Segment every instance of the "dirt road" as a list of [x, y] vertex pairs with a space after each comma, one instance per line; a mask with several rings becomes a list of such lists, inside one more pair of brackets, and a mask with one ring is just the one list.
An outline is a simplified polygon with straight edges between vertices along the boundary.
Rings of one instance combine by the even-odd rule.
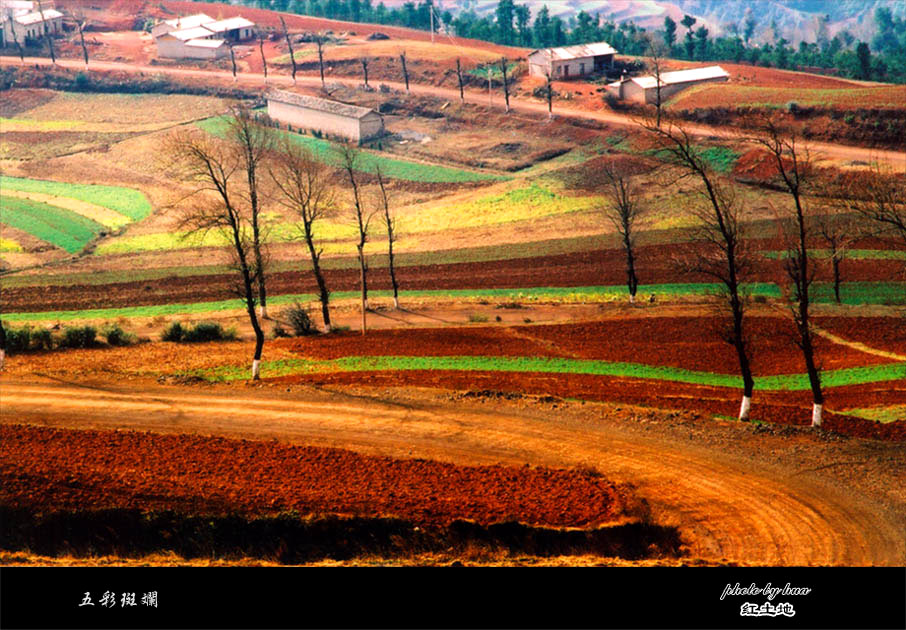
[[[613, 481], [631, 483], [648, 503], [655, 523], [678, 526], [693, 558], [765, 565], [898, 565], [906, 558], [906, 541], [903, 536], [903, 496], [864, 493], [869, 484], [839, 484], [800, 452], [807, 448], [824, 449], [811, 438], [795, 437], [796, 447], [780, 444], [776, 435], [754, 435], [748, 426], [726, 424], [717, 443], [698, 426], [649, 424], [595, 405], [557, 409], [464, 405], [428, 396], [385, 398], [358, 391], [336, 392], [298, 388], [291, 392], [276, 388], [166, 387], [135, 383], [100, 389], [93, 386], [46, 381], [24, 382], [5, 379], [1, 382], [0, 421], [69, 428], [118, 429], [225, 436], [347, 448], [361, 452], [399, 457], [421, 457], [464, 464], [532, 464], [559, 467], [581, 465], [594, 467]], [[854, 440], [832, 446], [841, 459], [851, 458], [868, 448], [876, 457], [903, 458], [895, 447]], [[768, 456], [777, 446], [789, 449], [791, 456], [772, 461]]]
[[[93, 61], [88, 65], [89, 71], [112, 71], [155, 75], [164, 74], [177, 79], [189, 79], [198, 78], [218, 80], [223, 84], [229, 85], [234, 81], [231, 72], [133, 64], [120, 62]], [[820, 159], [887, 163], [901, 168], [906, 160], [903, 152], [816, 142], [809, 142], [812, 153]], [[591, 120], [619, 126], [637, 127], [638, 123], [634, 117], [607, 110], [587, 111], [562, 106], [558, 104], [554, 109], [555, 116]], [[293, 86], [293, 79], [289, 76], [270, 73], [266, 84], [263, 74], [249, 73], [239, 73], [236, 79], [236, 84], [260, 86], [281, 87]], [[741, 134], [731, 127], [713, 127], [705, 125], [687, 123], [686, 128], [694, 135], [727, 139], [740, 138]], [[510, 97], [510, 108], [514, 113], [548, 116], [547, 104], [540, 100], [527, 100], [523, 98]], [[411, 94], [431, 96], [455, 102], [459, 99], [459, 90], [416, 84], [410, 84]], [[467, 91], [465, 95], [466, 102], [481, 105], [489, 104], [487, 92]], [[297, 74], [296, 85], [315, 87], [320, 86], [320, 77]], [[83, 61], [71, 59], [58, 59], [56, 63], [60, 67], [82, 70], [86, 69]], [[355, 78], [330, 77], [329, 82], [354, 87], [360, 86], [361, 81]], [[0, 64], [12, 66], [23, 65], [17, 56], [0, 56]], [[24, 64], [29, 65], [51, 65], [51, 60], [44, 58], [26, 57]], [[406, 86], [402, 83], [381, 81], [392, 89], [402, 91]], [[498, 94], [493, 97], [492, 103], [503, 108], [503, 97]]]

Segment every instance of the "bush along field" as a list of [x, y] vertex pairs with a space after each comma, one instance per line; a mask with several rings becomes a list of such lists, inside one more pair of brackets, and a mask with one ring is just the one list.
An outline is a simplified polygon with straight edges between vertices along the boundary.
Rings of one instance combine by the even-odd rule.
[[[150, 202], [141, 192], [129, 188], [110, 186], [73, 184], [0, 175], [0, 203], [2, 207], [0, 222], [29, 234], [71, 254], [79, 252], [90, 242], [100, 235], [120, 228], [132, 222], [141, 220], [148, 216], [152, 210]], [[3, 251], [18, 251], [4, 241]]]

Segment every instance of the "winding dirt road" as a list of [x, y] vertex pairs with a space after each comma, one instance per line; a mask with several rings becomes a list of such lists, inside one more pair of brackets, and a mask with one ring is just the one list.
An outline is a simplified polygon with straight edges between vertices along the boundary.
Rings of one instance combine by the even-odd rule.
[[[91, 61], [88, 67], [89, 71], [113, 71], [139, 74], [164, 75], [177, 79], [201, 79], [214, 80], [225, 85], [233, 84], [232, 72], [186, 68], [144, 65], [120, 62]], [[810, 149], [814, 155], [822, 159], [886, 163], [899, 169], [906, 163], [906, 155], [900, 151], [884, 150], [818, 142], [809, 142]], [[607, 110], [589, 111], [566, 107], [557, 104], [554, 110], [556, 117], [591, 120], [619, 126], [638, 127], [638, 122], [634, 117]], [[261, 87], [292, 86], [294, 82], [290, 76], [269, 73], [266, 84], [264, 74], [250, 73], [238, 73], [235, 84], [252, 85]], [[732, 127], [714, 127], [700, 124], [684, 123], [684, 127], [693, 135], [729, 139], [741, 139], [744, 135]], [[510, 96], [510, 108], [512, 112], [546, 117], [548, 113], [547, 104], [539, 100], [531, 100]], [[411, 83], [410, 88], [412, 94], [442, 98], [455, 103], [459, 98], [459, 90]], [[466, 91], [465, 102], [480, 105], [488, 104], [487, 92]], [[319, 76], [307, 76], [298, 73], [295, 84], [300, 86], [319, 87], [321, 83]], [[83, 60], [69, 59], [57, 59], [56, 66], [78, 70], [86, 70]], [[331, 76], [329, 82], [355, 88], [362, 84], [360, 79]], [[24, 65], [52, 66], [50, 59], [37, 57], [25, 57]], [[23, 65], [17, 56], [0, 56], [0, 64], [11, 66]], [[401, 91], [406, 89], [405, 84], [389, 81], [380, 81], [391, 89]], [[493, 100], [493, 104], [502, 108], [504, 102], [499, 93]]]
[[0, 384], [0, 421], [69, 428], [118, 429], [210, 435], [347, 448], [361, 452], [399, 457], [421, 457], [464, 464], [529, 464], [557, 467], [592, 466], [613, 481], [634, 484], [637, 495], [647, 501], [655, 523], [678, 526], [689, 547], [689, 557], [761, 565], [900, 565], [906, 556], [901, 507], [892, 513], [854, 487], [837, 485], [793, 456], [782, 464], [758, 459], [757, 452], [771, 448], [774, 442], [755, 445], [745, 457], [703, 441], [695, 443], [691, 427], [688, 438], [620, 419], [591, 404], [578, 413], [560, 409], [492, 408], [438, 402], [437, 398], [386, 400], [372, 396], [304, 389], [290, 392], [275, 388], [165, 387], [134, 383], [104, 388], [46, 381], [29, 383], [4, 379]]

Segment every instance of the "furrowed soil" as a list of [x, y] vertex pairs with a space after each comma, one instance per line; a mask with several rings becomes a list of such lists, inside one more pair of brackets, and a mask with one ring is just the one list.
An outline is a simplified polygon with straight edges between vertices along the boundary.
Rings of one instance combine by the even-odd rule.
[[602, 477], [575, 470], [557, 470], [541, 467], [463, 466], [420, 459], [399, 459], [362, 455], [346, 450], [191, 435], [176, 436], [137, 432], [82, 431], [0, 424], [1, 505], [44, 512], [125, 508], [147, 511], [172, 510], [187, 514], [262, 516], [293, 510], [302, 515], [315, 514], [398, 517], [420, 524], [447, 525], [457, 519], [467, 519], [483, 525], [513, 520], [532, 525], [594, 527], [621, 518], [624, 504], [615, 486]]
[[[600, 250], [586, 252], [501, 260], [491, 262], [404, 266], [397, 269], [400, 286], [405, 290], [559, 287], [619, 285], [625, 282], [625, 256], [620, 250]], [[66, 286], [4, 288], [4, 309], [8, 312], [25, 312], [51, 310], [72, 310], [222, 300], [234, 298], [235, 276], [230, 274], [170, 277], [157, 282], [123, 282], [100, 286], [75, 284]], [[709, 282], [711, 278], [679, 273], [670, 256], [688, 253], [688, 246], [674, 244], [638, 248], [637, 271], [642, 283]], [[902, 269], [902, 260], [846, 260], [843, 272], [847, 281], [882, 281], [897, 277]], [[274, 272], [268, 275], [268, 290], [270, 295], [317, 292], [317, 284], [309, 271]], [[332, 291], [351, 291], [358, 289], [359, 275], [358, 269], [325, 269], [325, 278]], [[369, 286], [379, 291], [391, 288], [388, 274], [381, 269], [369, 275]], [[769, 282], [777, 279], [777, 264], [764, 264], [751, 280]], [[108, 267], [116, 266], [117, 256], [106, 257]]]

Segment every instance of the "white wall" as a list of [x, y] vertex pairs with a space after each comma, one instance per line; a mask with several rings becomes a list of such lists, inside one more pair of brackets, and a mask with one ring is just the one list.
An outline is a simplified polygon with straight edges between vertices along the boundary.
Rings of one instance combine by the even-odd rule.
[[338, 115], [271, 100], [268, 100], [268, 115], [274, 120], [300, 128], [319, 131], [334, 136], [339, 136], [357, 142], [361, 140], [361, 126], [358, 119]]

